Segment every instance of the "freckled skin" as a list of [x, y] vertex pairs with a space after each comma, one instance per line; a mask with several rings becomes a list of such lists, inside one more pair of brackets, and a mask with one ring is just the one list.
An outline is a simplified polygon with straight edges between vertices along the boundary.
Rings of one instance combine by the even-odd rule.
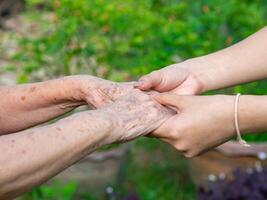
[[30, 92], [34, 92], [36, 89], [36, 87], [31, 87], [30, 90]]
[[[0, 135], [13, 133], [43, 123], [70, 111], [79, 106], [88, 104], [93, 108], [99, 108], [112, 103], [118, 99], [133, 92], [133, 83], [116, 83], [91, 76], [85, 75], [78, 75], [76, 76], [70, 76], [48, 81], [38, 83], [34, 83], [12, 86], [0, 86], [0, 94], [6, 98], [0, 98]], [[1, 113], [9, 113], [2, 118]]]
[[[0, 98], [0, 113], [9, 113], [4, 117], [0, 118], [0, 143], [1, 148], [0, 161], [0, 199], [11, 199], [46, 181], [50, 178], [89, 154], [97, 148], [107, 144], [125, 142], [146, 134], [154, 130], [162, 123], [171, 116], [168, 110], [157, 103], [148, 95], [134, 88], [132, 83], [119, 84], [89, 76], [76, 76], [40, 83], [23, 85], [19, 86], [5, 87], [0, 87], [0, 91], [6, 98]], [[27, 130], [21, 131], [23, 129], [39, 124], [73, 109], [73, 108], [87, 103], [98, 110], [82, 112], [58, 121], [56, 123]], [[22, 103], [21, 99], [24, 95], [26, 97]]]
[[[35, 128], [12, 134], [4, 135], [0, 137], [0, 143], [1, 149], [4, 153], [0, 154], [0, 199], [8, 199], [13, 198], [29, 190], [33, 187], [45, 181], [79, 160], [101, 146], [108, 144], [128, 141], [151, 132], [171, 116], [170, 112], [144, 93], [134, 89], [131, 95], [125, 96], [120, 98], [115, 102], [94, 111], [89, 111], [78, 113], [47, 126]], [[16, 145], [12, 146], [10, 144], [14, 144], [16, 140]]]

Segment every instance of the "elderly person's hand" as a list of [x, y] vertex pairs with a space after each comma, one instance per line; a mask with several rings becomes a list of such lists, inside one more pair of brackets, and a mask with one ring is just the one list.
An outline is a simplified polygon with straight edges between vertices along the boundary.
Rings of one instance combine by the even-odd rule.
[[0, 86], [0, 94], [6, 98], [0, 98], [0, 127], [1, 125], [0, 135], [14, 132], [28, 128], [47, 121], [65, 113], [79, 106], [88, 104], [93, 108], [98, 108], [115, 101], [122, 96], [126, 96], [133, 91], [133, 83], [116, 83], [87, 75], [79, 75], [75, 76], [69, 76], [43, 82], [24, 84], [12, 86]]
[[131, 94], [119, 98], [114, 102], [95, 110], [80, 112], [49, 125], [30, 129], [15, 133], [1, 136], [0, 139], [0, 144], [2, 151], [0, 158], [1, 167], [0, 174], [0, 199], [11, 199], [29, 190], [33, 187], [40, 184], [76, 162], [95, 150], [99, 147], [107, 144], [125, 142], [146, 134], [151, 132], [160, 126], [166, 120], [171, 116], [169, 110], [163, 107], [150, 96], [136, 89]]
[[73, 93], [73, 99], [77, 101], [83, 101], [93, 108], [98, 108], [106, 105], [115, 101], [119, 98], [125, 96], [126, 96], [132, 92], [133, 92], [134, 88], [133, 89], [134, 83], [132, 82], [119, 83], [111, 81], [88, 75], [78, 75], [74, 76], [71, 76], [63, 78], [64, 79], [71, 84], [77, 85], [76, 86], [78, 93]]
[[110, 116], [110, 119], [112, 119], [113, 128], [114, 130], [110, 136], [113, 142], [125, 142], [133, 139], [139, 136], [145, 135], [151, 132], [157, 128], [174, 114], [172, 110], [162, 106], [149, 95], [136, 89], [131, 92], [132, 93], [118, 99], [116, 102], [104, 107], [97, 110], [107, 116]]

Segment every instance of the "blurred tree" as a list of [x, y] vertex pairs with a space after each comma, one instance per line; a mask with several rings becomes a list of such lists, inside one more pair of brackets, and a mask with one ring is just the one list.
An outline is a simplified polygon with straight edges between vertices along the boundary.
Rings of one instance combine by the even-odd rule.
[[0, 0], [0, 17], [1, 19], [8, 16], [15, 14], [23, 10], [25, 5], [25, 0]]
[[18, 13], [24, 9], [25, 5], [25, 0], [0, 0], [0, 27], [3, 28], [4, 28], [3, 20], [5, 19], [5, 18]]

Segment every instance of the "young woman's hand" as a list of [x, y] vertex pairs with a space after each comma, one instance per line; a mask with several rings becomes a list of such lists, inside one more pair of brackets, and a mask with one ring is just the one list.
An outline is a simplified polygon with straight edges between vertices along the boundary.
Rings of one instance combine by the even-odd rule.
[[195, 65], [199, 65], [201, 63], [198, 63], [193, 60], [188, 60], [183, 62], [176, 64], [171, 65], [159, 70], [153, 72], [147, 75], [141, 77], [135, 86], [142, 90], [149, 90], [153, 89], [159, 92], [172, 92], [176, 94], [185, 95], [199, 94], [203, 92], [204, 88], [203, 84], [200, 78], [197, 73], [193, 68]]
[[162, 126], [152, 133], [152, 136], [155, 136], [172, 145], [178, 150], [182, 152], [186, 157], [190, 157], [198, 155], [204, 151], [217, 146], [227, 141], [235, 136], [234, 115], [234, 107], [235, 97], [233, 96], [220, 95], [212, 96], [182, 96], [168, 93], [164, 93], [155, 97], [158, 102], [164, 105], [172, 107], [177, 110], [177, 114], [165, 122]]
[[151, 73], [145, 76], [141, 77], [137, 85], [136, 85], [139, 89], [144, 90], [154, 89], [160, 92], [173, 92], [177, 94], [187, 94], [185, 95], [199, 94], [206, 91], [214, 90], [232, 86], [242, 83], [250, 82], [267, 78], [267, 61], [266, 57], [267, 45], [267, 27], [266, 27], [242, 41], [232, 46], [216, 52], [199, 57], [193, 58], [180, 63], [168, 66], [160, 70]]

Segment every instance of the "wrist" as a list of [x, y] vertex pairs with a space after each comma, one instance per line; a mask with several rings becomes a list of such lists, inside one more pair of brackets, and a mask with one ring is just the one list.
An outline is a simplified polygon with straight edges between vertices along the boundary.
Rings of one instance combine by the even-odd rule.
[[236, 137], [237, 131], [236, 133], [235, 120], [235, 102], [236, 96], [232, 95], [214, 95], [219, 99], [215, 100], [217, 99], [214, 100], [218, 102], [216, 106], [216, 107], [220, 109], [216, 110], [214, 110], [216, 116], [219, 116], [218, 125], [219, 125], [218, 130], [219, 132], [224, 133], [225, 133], [224, 137], [229, 139], [234, 138]]
[[202, 57], [198, 57], [186, 60], [186, 66], [188, 67], [189, 73], [189, 74], [193, 76], [194, 79], [198, 82], [199, 88], [199, 94], [206, 92], [210, 90], [217, 89], [214, 83], [215, 83], [216, 75], [216, 71], [215, 71], [213, 66], [215, 66], [217, 65], [211, 62], [210, 62], [206, 55]]
[[[115, 136], [114, 126], [114, 122], [112, 118], [109, 114], [105, 113], [100, 110], [91, 110], [89, 111], [80, 112], [75, 114], [74, 114], [67, 118], [65, 118], [59, 121], [59, 123], [63, 127], [70, 132], [72, 132], [77, 135], [81, 135], [81, 134], [86, 138], [84, 142], [85, 142], [89, 145], [93, 142], [96, 148], [108, 144], [114, 143], [114, 141], [112, 140]], [[89, 147], [91, 148], [91, 146], [88, 146]]]
[[58, 79], [58, 85], [61, 89], [60, 88], [61, 97], [65, 99], [70, 101], [75, 102], [83, 101], [82, 94], [82, 85], [80, 80], [74, 76], [67, 76]]
[[262, 132], [267, 130], [266, 120], [267, 118], [267, 106], [266, 101], [267, 103], [267, 97], [265, 96], [245, 95], [241, 95], [239, 101], [239, 106], [238, 111], [239, 109], [239, 115], [238, 117], [240, 129], [241, 134], [254, 133]]

